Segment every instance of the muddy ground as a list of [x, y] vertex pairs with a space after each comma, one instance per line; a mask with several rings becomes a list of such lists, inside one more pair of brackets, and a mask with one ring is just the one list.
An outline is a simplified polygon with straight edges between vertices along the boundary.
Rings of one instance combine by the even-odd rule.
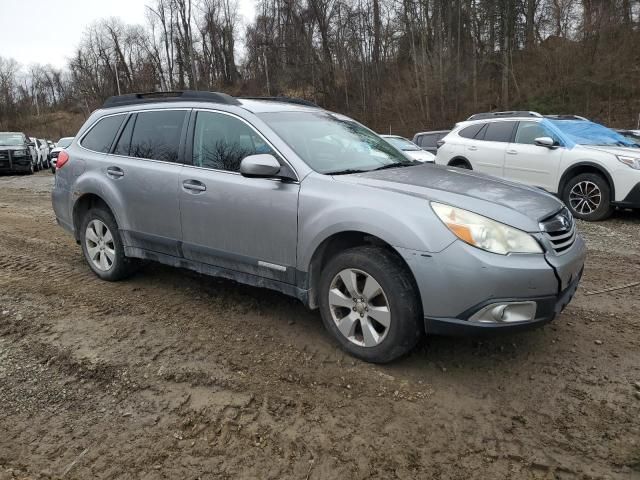
[[604, 223], [579, 225], [590, 249], [584, 279], [573, 303], [551, 324], [536, 331], [490, 339], [431, 338], [411, 356], [386, 367], [366, 364], [344, 355], [323, 330], [318, 314], [280, 294], [152, 264], [128, 281], [112, 283], [99, 282], [84, 263], [79, 246], [55, 224], [49, 197], [53, 176], [43, 172], [31, 177], [0, 177], [0, 478], [162, 478], [357, 479], [640, 478], [640, 286], [592, 295], [586, 293], [640, 281], [640, 213], [620, 213]]

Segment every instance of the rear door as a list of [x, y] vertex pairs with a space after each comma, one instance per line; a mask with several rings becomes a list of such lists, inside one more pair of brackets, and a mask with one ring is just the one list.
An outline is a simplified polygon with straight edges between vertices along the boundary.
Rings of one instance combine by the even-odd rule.
[[117, 190], [125, 205], [128, 227], [122, 231], [123, 240], [126, 246], [178, 257], [181, 256], [179, 245], [181, 234], [179, 206], [179, 174], [182, 167], [180, 146], [186, 131], [189, 109], [164, 109], [138, 112], [131, 114], [121, 129], [118, 140], [111, 153], [104, 158], [102, 172]]
[[[507, 179], [543, 188], [548, 191], [553, 192], [557, 190], [560, 163], [565, 150], [560, 144], [560, 139], [549, 129], [539, 122], [527, 121], [518, 122], [515, 137], [506, 149], [504, 174]], [[535, 139], [541, 137], [551, 137], [559, 144], [552, 148], [535, 145]]]
[[466, 156], [470, 160], [473, 170], [500, 177], [504, 176], [504, 169], [505, 153], [508, 145], [512, 138], [517, 122], [511, 121], [496, 121], [494, 122], [488, 122], [476, 136], [474, 141], [470, 142], [467, 148]]
[[185, 258], [200, 262], [288, 283], [295, 283], [298, 195], [300, 186], [298, 182], [286, 182], [275, 179], [247, 178], [239, 173], [240, 163], [248, 154], [271, 153], [283, 163], [283, 159], [259, 132], [241, 118], [225, 112], [202, 110], [197, 112], [188, 137], [189, 150], [180, 181], [180, 197], [183, 238], [183, 250]]

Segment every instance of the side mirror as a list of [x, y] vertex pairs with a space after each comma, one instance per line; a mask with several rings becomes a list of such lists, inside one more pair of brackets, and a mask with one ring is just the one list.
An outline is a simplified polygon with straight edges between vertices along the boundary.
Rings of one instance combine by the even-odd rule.
[[240, 175], [251, 178], [270, 178], [295, 179], [295, 175], [293, 175], [288, 166], [281, 165], [277, 159], [272, 154], [256, 154], [245, 157], [241, 162], [240, 167]]
[[539, 137], [534, 139], [535, 146], [536, 145], [541, 146], [549, 148], [552, 148], [556, 146], [556, 142], [550, 137], [545, 136], [543, 137]]

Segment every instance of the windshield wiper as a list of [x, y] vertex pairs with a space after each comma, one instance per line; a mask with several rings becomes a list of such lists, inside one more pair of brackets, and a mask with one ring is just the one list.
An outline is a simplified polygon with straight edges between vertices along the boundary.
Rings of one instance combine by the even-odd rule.
[[389, 164], [378, 167], [371, 170], [369, 171], [375, 171], [394, 168], [400, 168], [418, 165], [422, 162], [417, 161], [413, 161], [405, 163], [399, 163]]
[[349, 174], [362, 173], [370, 171], [371, 170], [353, 169], [343, 169], [345, 170], [341, 170], [325, 172], [326, 175], [342, 175]]

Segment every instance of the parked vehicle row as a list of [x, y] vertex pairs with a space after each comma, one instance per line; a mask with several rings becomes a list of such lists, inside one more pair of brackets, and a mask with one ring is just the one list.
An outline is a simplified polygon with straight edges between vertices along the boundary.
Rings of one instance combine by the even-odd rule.
[[58, 154], [62, 149], [70, 144], [73, 137], [65, 137], [60, 139], [57, 146], [52, 141], [40, 138], [33, 137], [29, 137], [22, 132], [0, 132], [0, 172], [23, 173], [31, 174], [40, 170], [51, 168], [52, 173], [55, 173], [55, 160]]
[[345, 116], [297, 102], [236, 98], [213, 92], [177, 92], [161, 96], [140, 94], [114, 97], [90, 116], [70, 145], [59, 153], [52, 199], [57, 222], [79, 241], [87, 263], [97, 276], [111, 282], [131, 276], [142, 258], [271, 289], [299, 298], [308, 308], [319, 309], [326, 328], [346, 351], [369, 362], [388, 362], [410, 351], [425, 333], [461, 334], [526, 329], [551, 321], [571, 300], [582, 274], [586, 249], [569, 212], [556, 197], [536, 188], [454, 168], [419, 163], [364, 126]]
[[382, 135], [380, 136], [389, 142], [389, 143], [403, 152], [409, 157], [420, 162], [427, 163], [435, 163], [435, 155], [422, 149], [413, 142], [403, 137], [395, 135]]

